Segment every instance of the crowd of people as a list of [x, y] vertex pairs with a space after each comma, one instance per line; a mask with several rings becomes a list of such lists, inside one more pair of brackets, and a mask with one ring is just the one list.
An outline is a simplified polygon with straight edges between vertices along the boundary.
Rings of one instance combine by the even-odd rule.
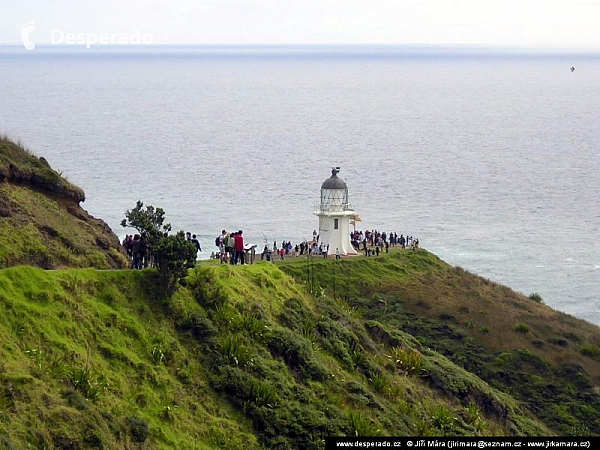
[[131, 269], [140, 269], [149, 267], [150, 263], [149, 258], [149, 251], [148, 244], [144, 238], [138, 234], [133, 235], [126, 235], [126, 236], [122, 243], [131, 262]]
[[405, 237], [402, 233], [399, 238], [396, 232], [392, 232], [388, 233], [375, 230], [368, 230], [366, 231], [356, 231], [351, 234], [351, 240], [352, 244], [357, 251], [360, 251], [362, 244], [362, 250], [366, 256], [378, 255], [385, 250], [386, 254], [389, 250], [390, 246], [399, 246], [403, 249], [409, 248], [415, 250], [419, 248], [419, 240], [408, 235]]
[[[282, 241], [280, 245], [275, 240], [272, 246], [265, 244], [259, 259], [268, 261], [283, 260], [289, 257], [293, 258], [306, 255], [326, 258], [333, 254], [337, 260], [341, 258], [340, 250], [337, 248], [331, 252], [330, 246], [320, 242], [320, 235], [314, 229], [312, 241], [305, 240], [294, 245], [291, 241]], [[415, 250], [419, 248], [419, 240], [408, 235], [406, 237], [393, 232], [388, 233], [375, 230], [357, 231], [350, 234], [352, 244], [357, 252], [364, 251], [365, 256], [376, 256], [383, 252], [389, 252], [390, 246], [398, 246], [404, 249], [408, 248]], [[244, 264], [249, 258], [253, 263], [255, 255], [255, 246], [244, 246], [242, 232], [228, 232], [224, 230], [216, 239], [215, 244], [220, 250], [216, 253], [211, 254], [211, 258], [219, 259], [221, 263]]]
[[261, 260], [269, 260], [276, 259], [283, 260], [287, 257], [295, 257], [305, 255], [326, 255], [329, 247], [321, 244], [314, 240], [310, 242], [306, 241], [306, 240], [295, 245], [292, 244], [291, 241], [282, 241], [280, 248], [275, 240], [271, 249], [266, 243], [261, 254]]
[[[412, 236], [391, 232], [387, 233], [376, 230], [353, 231], [350, 236], [352, 245], [357, 252], [364, 252], [365, 257], [377, 256], [381, 253], [388, 252], [390, 247], [398, 246], [404, 249], [408, 248], [414, 250], [419, 249], [419, 240]], [[332, 251], [329, 246], [321, 242], [319, 234], [314, 229], [312, 241], [305, 240], [294, 245], [291, 241], [282, 241], [280, 246], [276, 240], [270, 248], [266, 243], [260, 255], [260, 259], [270, 261], [297, 257], [306, 255], [327, 258], [333, 254], [337, 260], [341, 258], [340, 252], [338, 248]], [[223, 230], [216, 238], [214, 242], [219, 251], [211, 253], [210, 258], [219, 260], [221, 264], [243, 265], [247, 263], [253, 263], [255, 259], [256, 245], [246, 245], [242, 230], [234, 231]], [[123, 245], [131, 261], [131, 268], [136, 269], [152, 267], [151, 254], [148, 243], [141, 235], [126, 235]], [[196, 252], [202, 252], [201, 243], [195, 234], [186, 231], [186, 239], [196, 248]]]
[[228, 231], [224, 229], [219, 236], [216, 237], [215, 242], [215, 246], [219, 249], [218, 253], [210, 255], [213, 257], [219, 259], [221, 263], [225, 264], [228, 263], [233, 265], [250, 263], [254, 263], [255, 251], [256, 245], [245, 245], [243, 234], [243, 230], [233, 231]]

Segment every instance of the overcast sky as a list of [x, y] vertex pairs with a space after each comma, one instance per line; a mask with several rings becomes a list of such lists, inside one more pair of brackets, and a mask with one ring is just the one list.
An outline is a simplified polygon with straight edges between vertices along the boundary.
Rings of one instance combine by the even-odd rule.
[[132, 33], [137, 30], [167, 39], [169, 44], [329, 44], [352, 43], [377, 44], [480, 44], [489, 45], [600, 48], [600, 0], [269, 0], [0, 0], [0, 44], [21, 44], [20, 26], [34, 19], [37, 25], [30, 39], [41, 44], [50, 42], [50, 30], [59, 29], [66, 33]]

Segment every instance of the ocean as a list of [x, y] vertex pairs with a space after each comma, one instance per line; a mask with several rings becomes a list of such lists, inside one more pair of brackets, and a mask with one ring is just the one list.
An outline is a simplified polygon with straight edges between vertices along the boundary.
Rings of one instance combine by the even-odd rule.
[[14, 47], [0, 47], [0, 130], [45, 158], [88, 195], [83, 207], [104, 220], [122, 237], [127, 231], [118, 224], [137, 199], [164, 208], [173, 227], [199, 234], [206, 256], [214, 249], [214, 239], [223, 228], [243, 230], [249, 243], [310, 239], [319, 222], [312, 212], [319, 199], [319, 188], [333, 166], [341, 166], [340, 176], [348, 183], [350, 201], [363, 220], [358, 227], [418, 236], [421, 245], [449, 262], [527, 294], [537, 291], [548, 305], [600, 325], [600, 54], [566, 50], [560, 51], [406, 46], [254, 47], [143, 47], [81, 50], [39, 46], [30, 52]]

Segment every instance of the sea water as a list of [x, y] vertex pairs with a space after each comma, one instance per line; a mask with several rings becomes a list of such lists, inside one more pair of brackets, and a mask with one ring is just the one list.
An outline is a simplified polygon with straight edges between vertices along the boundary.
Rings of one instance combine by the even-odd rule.
[[265, 242], [310, 239], [318, 222], [312, 211], [319, 198], [319, 187], [335, 165], [348, 184], [350, 201], [362, 218], [359, 227], [414, 235], [428, 249], [450, 262], [527, 294], [538, 291], [550, 306], [600, 325], [600, 125], [600, 55], [587, 52], [434, 47], [145, 47], [85, 50], [38, 46], [34, 51], [0, 46], [0, 129], [42, 156], [88, 194], [84, 207], [107, 222], [121, 236], [128, 232], [118, 224], [137, 199], [164, 208], [173, 227], [199, 234], [206, 255], [215, 250], [214, 239], [222, 229], [243, 230], [247, 241], [263, 246]]

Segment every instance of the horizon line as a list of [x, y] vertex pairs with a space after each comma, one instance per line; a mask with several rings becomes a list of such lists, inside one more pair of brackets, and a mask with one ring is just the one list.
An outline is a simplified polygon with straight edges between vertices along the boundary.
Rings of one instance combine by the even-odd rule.
[[[95, 45], [94, 48], [133, 48], [138, 47], [147, 48], [180, 47], [233, 48], [302, 48], [311, 47], [315, 48], [324, 47], [385, 47], [389, 48], [412, 47], [440, 48], [493, 49], [532, 50], [595, 50], [600, 51], [600, 45], [593, 46], [571, 45], [527, 44], [493, 43], [363, 43], [339, 42], [337, 43], [183, 43], [161, 44], [109, 44]], [[39, 42], [35, 46], [58, 48], [81, 48], [83, 45], [71, 44], [54, 44], [47, 42]], [[0, 47], [23, 47], [22, 42], [6, 43], [0, 42]]]

